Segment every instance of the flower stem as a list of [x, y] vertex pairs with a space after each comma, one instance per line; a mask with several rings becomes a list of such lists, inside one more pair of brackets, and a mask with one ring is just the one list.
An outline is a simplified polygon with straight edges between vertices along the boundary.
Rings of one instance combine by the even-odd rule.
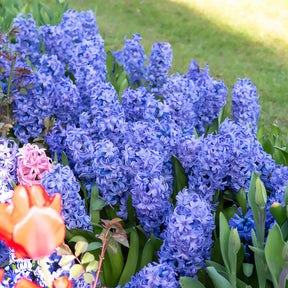
[[51, 275], [49, 271], [47, 263], [45, 258], [41, 259], [40, 258], [39, 262], [43, 271], [45, 280], [47, 284], [47, 287], [49, 288], [53, 288], [52, 282]]
[[100, 271], [106, 250], [108, 246], [111, 239], [111, 237], [110, 237], [107, 242], [107, 237], [110, 229], [107, 229], [102, 240], [103, 245], [102, 248], [100, 257], [97, 270], [94, 284], [93, 288], [95, 288], [97, 287], [97, 283], [99, 278]]

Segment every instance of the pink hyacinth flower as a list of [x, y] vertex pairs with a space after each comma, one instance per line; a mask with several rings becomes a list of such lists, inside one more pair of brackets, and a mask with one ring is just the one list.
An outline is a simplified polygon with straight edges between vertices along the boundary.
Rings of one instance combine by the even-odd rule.
[[44, 171], [48, 171], [48, 172], [52, 171], [53, 167], [52, 163], [52, 159], [46, 156], [44, 148], [39, 148], [37, 145], [27, 144], [22, 147], [24, 148], [19, 148], [19, 152], [17, 172], [18, 180], [21, 185], [31, 186], [35, 184], [40, 184]]

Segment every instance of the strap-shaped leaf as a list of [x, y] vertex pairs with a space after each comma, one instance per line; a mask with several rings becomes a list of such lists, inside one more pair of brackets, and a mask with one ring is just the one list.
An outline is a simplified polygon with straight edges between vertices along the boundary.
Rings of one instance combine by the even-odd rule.
[[272, 278], [274, 286], [276, 288], [278, 287], [278, 282], [282, 269], [284, 268], [285, 262], [282, 255], [283, 249], [285, 245], [285, 243], [283, 240], [280, 228], [276, 223], [271, 230], [269, 232], [265, 248], [265, 253], [266, 261], [270, 271]]
[[205, 286], [198, 280], [194, 278], [190, 277], [181, 277], [179, 282], [181, 287], [184, 288], [205, 288]]
[[217, 272], [215, 268], [210, 266], [211, 267], [207, 267], [207, 271], [214, 284], [216, 288], [232, 288], [231, 284], [229, 282], [226, 278], [222, 276]]
[[230, 273], [229, 259], [228, 254], [229, 253], [228, 248], [230, 232], [229, 226], [227, 221], [223, 213], [221, 211], [220, 213], [219, 219], [220, 231], [220, 247], [223, 260], [228, 273]]

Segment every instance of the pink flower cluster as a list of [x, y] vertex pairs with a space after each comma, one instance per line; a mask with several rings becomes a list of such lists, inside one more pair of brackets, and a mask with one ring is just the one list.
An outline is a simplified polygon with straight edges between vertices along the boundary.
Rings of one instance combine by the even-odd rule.
[[28, 144], [23, 146], [23, 148], [19, 148], [19, 153], [18, 162], [17, 173], [19, 184], [28, 186], [32, 186], [34, 184], [39, 184], [43, 176], [44, 171], [50, 172], [53, 168], [52, 159], [46, 156], [44, 148], [40, 148], [36, 145]]

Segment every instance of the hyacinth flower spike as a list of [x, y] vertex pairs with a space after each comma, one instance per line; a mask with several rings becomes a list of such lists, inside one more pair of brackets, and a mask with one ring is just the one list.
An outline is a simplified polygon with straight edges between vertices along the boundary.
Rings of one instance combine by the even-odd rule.
[[6, 242], [6, 245], [13, 249], [17, 258], [30, 258], [35, 260], [50, 256], [54, 250], [63, 243], [65, 235], [65, 224], [61, 214], [61, 196], [57, 193], [50, 197], [42, 186], [38, 185], [33, 185], [30, 187], [19, 185], [14, 188], [14, 194], [12, 198], [12, 204], [8, 203], [0, 203], [0, 239]]

